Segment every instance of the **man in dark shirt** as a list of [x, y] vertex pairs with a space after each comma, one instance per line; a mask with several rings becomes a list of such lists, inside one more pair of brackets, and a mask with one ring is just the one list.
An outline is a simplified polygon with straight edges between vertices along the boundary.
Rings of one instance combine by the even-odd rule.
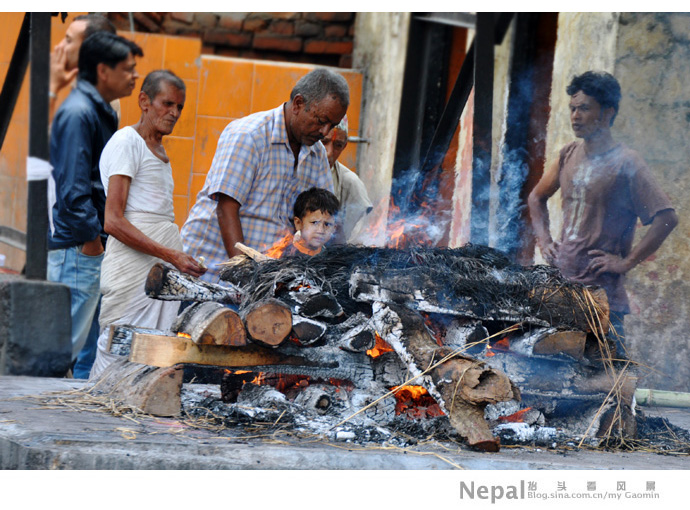
[[[624, 286], [625, 274], [655, 252], [678, 223], [678, 218], [668, 197], [658, 185], [647, 165], [638, 153], [613, 139], [611, 127], [617, 114], [621, 91], [618, 81], [608, 73], [589, 71], [574, 78], [568, 87], [571, 127], [579, 141], [568, 144], [561, 150], [559, 159], [550, 166], [529, 196], [529, 208], [539, 247], [545, 260], [559, 268], [567, 278], [584, 284], [601, 286], [607, 293], [618, 358], [625, 358], [623, 319], [630, 309]], [[559, 241], [554, 242], [550, 234], [547, 201], [560, 188], [562, 197], [563, 227]], [[634, 232], [638, 219], [650, 227], [637, 244], [633, 245]]]
[[117, 115], [109, 104], [112, 100], [128, 96], [133, 92], [137, 77], [135, 56], [144, 56], [141, 48], [133, 42], [113, 34], [101, 31], [90, 36], [83, 42], [79, 52], [79, 72], [76, 86], [58, 110], [52, 124], [50, 146], [50, 160], [56, 185], [56, 202], [53, 208], [53, 223], [49, 237], [48, 280], [67, 284], [71, 291], [71, 303], [73, 360], [77, 356], [90, 333], [98, 336], [97, 310], [100, 294], [100, 267], [103, 256], [106, 235], [103, 229], [105, 198], [98, 165], [102, 149], [118, 127]]

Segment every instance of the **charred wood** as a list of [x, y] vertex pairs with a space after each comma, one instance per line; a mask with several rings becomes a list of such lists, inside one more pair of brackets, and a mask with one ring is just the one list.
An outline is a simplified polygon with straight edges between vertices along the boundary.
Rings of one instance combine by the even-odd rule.
[[227, 304], [240, 304], [244, 293], [232, 285], [223, 286], [205, 282], [195, 277], [180, 272], [172, 268], [157, 262], [151, 269], [147, 277], [145, 288], [146, 295], [155, 299], [170, 301], [182, 301], [205, 302], [210, 301]]
[[307, 346], [313, 345], [323, 338], [327, 330], [327, 326], [319, 321], [292, 314], [292, 328], [293, 332], [302, 346]]
[[408, 366], [413, 376], [427, 372], [419, 377], [415, 383], [423, 385], [436, 400], [449, 418], [452, 425], [460, 435], [466, 438], [471, 446], [486, 451], [498, 451], [500, 446], [498, 441], [492, 434], [484, 417], [484, 408], [489, 404], [513, 399], [519, 400], [519, 392], [506, 375], [473, 358], [461, 355], [448, 356], [452, 352], [447, 348], [439, 347], [426, 329], [422, 317], [415, 313], [400, 306], [375, 304], [374, 310], [379, 332]]

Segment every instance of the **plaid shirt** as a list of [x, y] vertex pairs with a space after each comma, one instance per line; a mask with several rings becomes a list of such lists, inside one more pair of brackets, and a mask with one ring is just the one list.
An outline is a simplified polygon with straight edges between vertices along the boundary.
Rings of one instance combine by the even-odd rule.
[[245, 244], [259, 251], [264, 251], [294, 229], [291, 222], [294, 202], [298, 194], [314, 186], [333, 191], [333, 183], [324, 146], [319, 142], [310, 147], [301, 145], [298, 166], [294, 169], [294, 156], [289, 144], [284, 117], [283, 105], [272, 110], [256, 113], [228, 124], [220, 137], [214, 158], [203, 188], [200, 192], [181, 231], [185, 251], [197, 259], [201, 256], [205, 257], [208, 271], [202, 278], [211, 282], [218, 282], [218, 264], [229, 259], [223, 243], [216, 215], [217, 193], [222, 193], [240, 202], [240, 220]]

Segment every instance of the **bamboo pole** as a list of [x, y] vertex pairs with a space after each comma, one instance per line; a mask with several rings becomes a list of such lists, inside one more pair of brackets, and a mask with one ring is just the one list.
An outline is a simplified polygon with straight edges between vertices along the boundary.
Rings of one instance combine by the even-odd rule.
[[653, 405], [664, 407], [675, 407], [686, 408], [690, 407], [690, 393], [677, 392], [651, 389], [638, 388], [635, 392], [635, 397], [637, 404], [650, 406]]

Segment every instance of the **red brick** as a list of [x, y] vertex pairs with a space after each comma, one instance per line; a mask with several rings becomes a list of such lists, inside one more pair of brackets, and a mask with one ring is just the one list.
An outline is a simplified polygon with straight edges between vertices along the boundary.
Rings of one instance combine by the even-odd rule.
[[203, 42], [206, 44], [213, 44], [241, 48], [250, 47], [252, 42], [252, 34], [244, 33], [237, 33], [216, 29], [205, 32], [203, 38]]
[[304, 48], [304, 52], [314, 54], [348, 54], [352, 53], [353, 47], [353, 41], [335, 41], [313, 40], [305, 41]]
[[256, 32], [265, 29], [268, 25], [268, 20], [259, 18], [252, 18], [243, 20], [243, 30], [252, 32]]
[[276, 35], [290, 36], [294, 35], [294, 24], [292, 21], [282, 20], [275, 20], [277, 21], [272, 21], [267, 31]]
[[205, 29], [214, 28], [217, 24], [218, 16], [212, 13], [204, 12], [195, 12], [195, 21]]
[[325, 27], [324, 32], [324, 36], [327, 38], [340, 38], [345, 37], [348, 31], [348, 27], [344, 25], [337, 25], [329, 25]]
[[171, 12], [170, 15], [171, 19], [182, 22], [187, 24], [191, 24], [194, 20], [194, 12]]
[[286, 52], [299, 52], [302, 48], [302, 39], [297, 37], [279, 37], [261, 34], [257, 34], [254, 38], [253, 45], [254, 49], [283, 51]]
[[247, 13], [222, 13], [218, 21], [218, 26], [227, 29], [231, 30], [238, 31], [242, 30], [242, 24]]
[[301, 18], [302, 13], [286, 12], [268, 12], [270, 13], [265, 13], [271, 16], [270, 17], [274, 19], [291, 20], [295, 20]]
[[351, 37], [354, 37], [355, 35], [355, 23], [351, 24], [348, 31], [348, 35]]
[[338, 67], [345, 68], [352, 68], [352, 54], [345, 54], [340, 57]]
[[321, 36], [323, 30], [320, 24], [304, 20], [297, 20], [295, 23], [295, 33], [296, 35], [308, 37]]
[[312, 20], [316, 20], [330, 22], [343, 22], [352, 21], [354, 13], [350, 12], [318, 12], [316, 13], [306, 13], [305, 18]]
[[133, 17], [136, 22], [137, 22], [149, 32], [157, 33], [160, 28], [158, 24], [153, 20], [145, 13], [134, 12]]

